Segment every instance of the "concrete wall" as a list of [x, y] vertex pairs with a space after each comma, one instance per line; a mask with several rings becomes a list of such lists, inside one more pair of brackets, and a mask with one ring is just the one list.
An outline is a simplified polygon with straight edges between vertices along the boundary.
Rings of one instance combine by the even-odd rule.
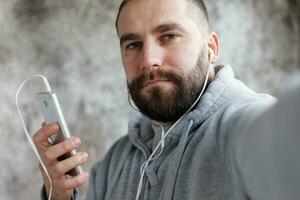
[[[19, 84], [31, 74], [43, 74], [48, 77], [52, 86], [59, 97], [70, 128], [73, 134], [81, 137], [83, 141], [82, 149], [89, 152], [90, 158], [89, 163], [83, 167], [88, 171], [92, 164], [103, 157], [104, 153], [113, 142], [127, 131], [127, 121], [132, 112], [127, 102], [126, 83], [120, 58], [117, 36], [114, 27], [114, 21], [120, 0], [61, 0], [57, 1], [47, 0], [0, 0], [0, 114], [0, 200], [21, 199], [27, 200], [38, 199], [38, 192], [42, 184], [38, 169], [37, 161], [27, 141], [18, 116], [15, 104], [15, 93]], [[288, 75], [300, 70], [300, 29], [299, 0], [263, 0], [259, 1], [251, 0], [220, 0], [218, 1], [208, 1], [212, 27], [221, 37], [221, 62], [228, 63], [232, 65], [238, 77], [244, 81], [252, 88], [259, 91], [273, 93], [284, 81]], [[39, 127], [42, 120], [34, 99], [34, 92], [40, 81], [35, 82], [26, 86], [20, 95], [20, 105], [23, 111], [30, 133], [34, 133]]]

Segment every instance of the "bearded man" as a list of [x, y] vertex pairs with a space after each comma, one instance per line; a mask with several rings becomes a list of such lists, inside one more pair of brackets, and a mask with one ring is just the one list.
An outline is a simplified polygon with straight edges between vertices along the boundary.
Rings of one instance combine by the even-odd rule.
[[[242, 147], [241, 136], [246, 126], [277, 101], [269, 95], [255, 93], [240, 81], [236, 79], [230, 66], [216, 64], [219, 53], [219, 40], [217, 34], [210, 31], [206, 6], [202, 0], [124, 0], [120, 6], [116, 22], [117, 31], [120, 41], [121, 56], [127, 79], [129, 95], [141, 115], [134, 117], [129, 124], [129, 133], [117, 141], [111, 148], [103, 160], [95, 164], [90, 174], [82, 173], [74, 177], [69, 177], [64, 174], [69, 170], [87, 161], [87, 153], [79, 153], [63, 161], [58, 161], [57, 158], [80, 145], [80, 139], [74, 137], [56, 145], [48, 144], [47, 138], [59, 130], [57, 124], [46, 125], [34, 136], [34, 140], [50, 173], [52, 180], [53, 188], [52, 195], [53, 199], [78, 199], [77, 188], [90, 178], [87, 200], [141, 200], [172, 200], [200, 199], [208, 200], [250, 199], [242, 174], [239, 168], [236, 152]], [[50, 189], [49, 182], [42, 171], [45, 183], [43, 194], [46, 199]]]

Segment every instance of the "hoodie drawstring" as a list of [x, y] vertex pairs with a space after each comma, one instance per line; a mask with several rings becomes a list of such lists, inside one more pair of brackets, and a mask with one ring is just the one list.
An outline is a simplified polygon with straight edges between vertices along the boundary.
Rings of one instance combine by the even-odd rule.
[[169, 164], [173, 167], [171, 167], [169, 173], [167, 174], [166, 187], [163, 193], [163, 198], [159, 198], [161, 199], [168, 200], [172, 200], [173, 198], [174, 190], [177, 177], [180, 166], [185, 149], [188, 140], [188, 136], [193, 125], [193, 120], [191, 119], [189, 123], [188, 127], [184, 133], [182, 135], [179, 142], [178, 147], [177, 147], [174, 161]]
[[116, 184], [119, 178], [123, 167], [126, 160], [129, 155], [130, 152], [132, 148], [132, 144], [131, 143], [127, 143], [126, 147], [125, 147], [123, 152], [120, 156], [121, 159], [118, 164], [115, 172], [113, 176], [110, 184], [108, 184], [107, 189], [107, 194], [105, 196], [105, 200], [107, 200], [111, 199], [111, 196], [113, 192], [114, 187]]

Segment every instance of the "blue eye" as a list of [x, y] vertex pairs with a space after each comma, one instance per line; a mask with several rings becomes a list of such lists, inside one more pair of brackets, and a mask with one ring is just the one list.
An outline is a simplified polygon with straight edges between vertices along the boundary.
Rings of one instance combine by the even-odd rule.
[[126, 47], [126, 49], [136, 49], [141, 47], [141, 42], [131, 42], [133, 43], [129, 43]]
[[178, 36], [174, 34], [165, 34], [164, 36], [163, 34], [163, 38], [162, 36], [163, 40], [171, 40], [176, 38]]

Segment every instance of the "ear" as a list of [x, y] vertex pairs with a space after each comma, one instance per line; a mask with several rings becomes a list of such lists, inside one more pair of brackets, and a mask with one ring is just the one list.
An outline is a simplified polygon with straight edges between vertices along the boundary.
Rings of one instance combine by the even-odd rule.
[[219, 55], [219, 39], [216, 33], [212, 32], [213, 33], [210, 33], [208, 40], [208, 60], [210, 64], [215, 64], [217, 62]]

